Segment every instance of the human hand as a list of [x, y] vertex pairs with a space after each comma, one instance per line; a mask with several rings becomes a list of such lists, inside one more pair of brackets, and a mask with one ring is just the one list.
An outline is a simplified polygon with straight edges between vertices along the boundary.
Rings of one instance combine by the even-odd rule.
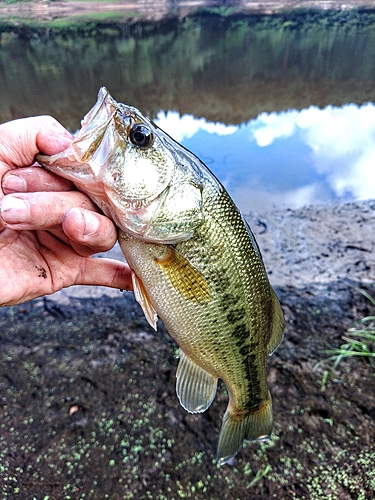
[[122, 289], [132, 289], [130, 268], [122, 262], [101, 258], [89, 258], [95, 253], [109, 250], [116, 243], [117, 231], [111, 220], [98, 213], [98, 209], [85, 195], [74, 188], [73, 184], [33, 164], [36, 154], [40, 152], [50, 155], [60, 152], [70, 145], [72, 137], [56, 120], [48, 116], [39, 116], [12, 121], [0, 125], [0, 305], [13, 305], [75, 285], [99, 285]]

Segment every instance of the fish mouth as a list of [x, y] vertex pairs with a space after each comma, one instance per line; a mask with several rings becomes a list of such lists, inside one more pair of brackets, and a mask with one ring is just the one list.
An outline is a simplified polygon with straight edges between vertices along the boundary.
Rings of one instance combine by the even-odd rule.
[[111, 147], [115, 142], [115, 130], [112, 124], [118, 108], [117, 102], [111, 96], [105, 87], [100, 87], [96, 103], [81, 121], [81, 127], [69, 147], [62, 152], [49, 156], [40, 154], [36, 156], [36, 161], [48, 170], [71, 181], [83, 192], [89, 194], [106, 214], [108, 204], [107, 195], [98, 180], [102, 167], [110, 158], [112, 151]]
[[[101, 87], [99, 90], [96, 103], [91, 109], [84, 117], [81, 121], [81, 129], [79, 132], [78, 136], [90, 132], [90, 126], [94, 120], [98, 120], [99, 124], [103, 121], [101, 115], [103, 115], [104, 120], [103, 127], [112, 118], [116, 110], [117, 104], [109, 93], [106, 87]], [[103, 114], [104, 110], [107, 114], [107, 120]]]
[[[84, 117], [81, 122], [81, 127], [68, 148], [60, 153], [51, 156], [37, 155], [36, 160], [47, 169], [75, 183], [81, 189], [88, 183], [98, 182], [103, 166], [109, 162], [118, 140], [118, 121], [115, 116], [119, 111], [119, 106], [105, 87], [101, 87], [98, 93], [97, 101], [91, 109]], [[131, 114], [122, 113], [121, 117], [123, 130], [131, 123]]]
[[[118, 110], [118, 103], [114, 100], [105, 87], [101, 87], [98, 93], [97, 101], [90, 111], [86, 114], [81, 122], [81, 128], [72, 143], [71, 147], [75, 155], [76, 160], [85, 163], [92, 159], [96, 154], [98, 150], [102, 150], [111, 151], [111, 146], [114, 142], [113, 134], [114, 132], [112, 123]], [[104, 148], [99, 148], [105, 139], [107, 143]]]
[[65, 150], [54, 155], [48, 156], [40, 154], [35, 159], [46, 168], [74, 181], [77, 176], [77, 164], [81, 164], [80, 172], [85, 165], [88, 169], [92, 168], [87, 164], [95, 154], [105, 135], [117, 111], [117, 103], [111, 96], [105, 87], [101, 87], [99, 91], [96, 103], [84, 117], [81, 122], [81, 128], [76, 134], [70, 146]]
[[[133, 126], [134, 118], [131, 107], [116, 102], [105, 87], [101, 87], [95, 104], [86, 114], [81, 122], [81, 127], [68, 148], [60, 153], [51, 156], [37, 155], [36, 160], [48, 170], [73, 182], [79, 190], [88, 195], [99, 207], [104, 213], [115, 220], [118, 226], [125, 230], [129, 230], [125, 221], [130, 222], [142, 234], [147, 232], [150, 221], [164, 199], [169, 187], [169, 179], [160, 188], [141, 197], [133, 197], [134, 193], [126, 193], [127, 187], [125, 183], [122, 185], [123, 191], [119, 194], [106, 176], [106, 171], [110, 167], [115, 151], [127, 139], [129, 127]], [[114, 177], [121, 176], [121, 171], [111, 173], [112, 181]]]

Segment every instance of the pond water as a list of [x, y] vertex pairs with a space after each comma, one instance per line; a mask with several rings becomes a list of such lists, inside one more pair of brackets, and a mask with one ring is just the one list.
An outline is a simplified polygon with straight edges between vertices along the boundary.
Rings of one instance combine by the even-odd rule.
[[173, 137], [198, 155], [221, 180], [242, 211], [254, 210], [260, 211], [282, 206], [292, 208], [305, 205], [344, 200], [370, 199], [375, 197], [375, 105], [370, 103], [360, 107], [353, 104], [336, 107], [329, 106], [321, 110], [313, 106], [299, 111], [293, 110], [276, 113], [262, 113], [256, 118], [238, 126], [210, 123], [203, 119], [197, 119], [190, 115], [181, 116], [174, 112], [158, 115], [156, 122]]
[[225, 185], [242, 211], [263, 211], [275, 207], [291, 207], [340, 200], [375, 198], [375, 14], [363, 12], [305, 12], [272, 16], [253, 16], [212, 10], [196, 12], [183, 17], [173, 16], [156, 23], [128, 20], [109, 23], [88, 22], [42, 23], [0, 24], [0, 121], [43, 113], [51, 114], [73, 131], [77, 129], [81, 118], [94, 104], [99, 87], [105, 85], [116, 100], [133, 105], [152, 117], [162, 128], [201, 158]]

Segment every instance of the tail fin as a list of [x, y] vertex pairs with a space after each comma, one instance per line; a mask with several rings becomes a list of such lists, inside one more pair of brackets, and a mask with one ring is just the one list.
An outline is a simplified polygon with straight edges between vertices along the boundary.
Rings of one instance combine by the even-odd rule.
[[261, 404], [258, 409], [253, 412], [241, 415], [240, 417], [236, 417], [227, 409], [223, 419], [223, 423], [220, 433], [218, 446], [217, 457], [220, 465], [224, 464], [236, 455], [241, 447], [244, 440], [265, 440], [269, 438], [272, 432], [273, 419], [272, 414], [272, 403], [270, 394], [268, 394], [268, 399]]

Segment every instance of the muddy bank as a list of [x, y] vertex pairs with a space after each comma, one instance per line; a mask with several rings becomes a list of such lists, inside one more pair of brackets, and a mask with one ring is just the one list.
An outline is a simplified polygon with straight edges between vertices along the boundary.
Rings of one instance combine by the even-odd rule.
[[375, 201], [346, 203], [334, 205], [326, 205], [289, 210], [279, 210], [261, 216], [249, 213], [246, 217], [255, 234], [262, 251], [263, 257], [273, 285], [280, 286], [302, 287], [309, 283], [325, 283], [350, 280], [366, 283], [375, 283], [375, 245], [373, 236], [375, 232]]
[[176, 346], [162, 327], [156, 333], [148, 326], [132, 294], [77, 288], [16, 307], [0, 309], [0, 475], [0, 497], [6, 499], [160, 499], [192, 498], [205, 500], [257, 498], [326, 499], [375, 498], [374, 460], [375, 456], [375, 378], [369, 365], [357, 359], [343, 362], [332, 376], [324, 379], [325, 364], [314, 371], [313, 367], [327, 355], [321, 352], [329, 346], [339, 346], [346, 329], [358, 318], [374, 313], [367, 300], [354, 287], [364, 287], [371, 292], [375, 269], [372, 238], [375, 222], [375, 202], [360, 203], [274, 212], [262, 215], [250, 214], [248, 218], [255, 232], [286, 317], [285, 340], [269, 361], [269, 380], [274, 401], [275, 428], [273, 437], [267, 444], [248, 443], [231, 464], [220, 468], [214, 460], [221, 419], [228, 401], [223, 386], [211, 408], [203, 415], [190, 415], [181, 408], [175, 394]]

